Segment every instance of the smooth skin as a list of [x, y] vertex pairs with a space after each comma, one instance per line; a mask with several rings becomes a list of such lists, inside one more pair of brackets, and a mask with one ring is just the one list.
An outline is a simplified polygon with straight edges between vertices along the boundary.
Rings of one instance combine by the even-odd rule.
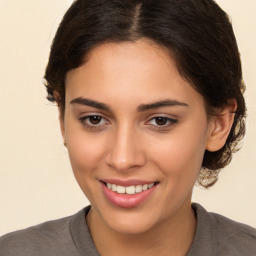
[[[67, 146], [73, 171], [79, 185], [93, 207], [86, 218], [96, 247], [100, 254], [104, 256], [127, 255], [176, 255], [186, 255], [192, 243], [196, 227], [196, 219], [191, 208], [191, 201], [192, 191], [201, 167], [205, 150], [216, 151], [224, 145], [232, 125], [234, 116], [231, 112], [236, 108], [235, 102], [220, 110], [220, 115], [208, 117], [206, 113], [204, 100], [178, 72], [174, 61], [166, 50], [147, 40], [143, 39], [134, 42], [112, 43], [102, 44], [93, 49], [86, 59], [84, 64], [68, 73], [66, 79], [66, 104], [64, 118], [60, 118], [62, 134]], [[158, 182], [157, 188], [147, 200], [138, 206], [129, 209], [116, 206], [109, 202], [103, 194], [101, 181], [106, 179], [128, 180], [132, 179]]]

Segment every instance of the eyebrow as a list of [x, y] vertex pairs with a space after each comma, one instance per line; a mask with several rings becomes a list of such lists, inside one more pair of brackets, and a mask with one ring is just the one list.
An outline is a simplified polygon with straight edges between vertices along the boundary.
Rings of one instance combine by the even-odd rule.
[[[169, 99], [165, 99], [167, 100], [158, 101], [147, 104], [142, 104], [137, 107], [137, 111], [140, 112], [155, 109], [162, 107], [166, 107], [181, 106], [189, 107], [189, 105], [183, 102], [175, 100]], [[110, 107], [107, 105], [103, 103], [93, 100], [85, 98], [79, 97], [80, 98], [76, 98], [71, 101], [70, 104], [77, 104], [81, 105], [90, 106], [98, 109], [103, 110], [110, 112], [112, 112]]]
[[143, 104], [139, 105], [137, 109], [139, 113], [140, 112], [147, 111], [147, 110], [156, 109], [161, 107], [165, 107], [182, 106], [189, 107], [189, 105], [183, 102], [175, 100], [170, 99], [166, 99], [166, 100], [154, 102], [147, 104]]
[[80, 97], [78, 98], [76, 98], [71, 101], [70, 104], [77, 104], [81, 105], [90, 106], [98, 109], [103, 110], [110, 112], [111, 112], [111, 111], [110, 107], [103, 103], [98, 102], [93, 100]]

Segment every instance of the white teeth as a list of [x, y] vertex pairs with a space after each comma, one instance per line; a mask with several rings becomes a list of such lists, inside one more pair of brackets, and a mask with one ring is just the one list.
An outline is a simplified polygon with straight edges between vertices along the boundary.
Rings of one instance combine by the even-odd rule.
[[148, 189], [148, 185], [146, 184], [142, 186], [143, 191], [144, 190], [147, 190]]
[[130, 187], [126, 187], [126, 194], [135, 194], [135, 186], [128, 186]]
[[150, 183], [152, 184], [149, 184], [148, 188], [152, 188], [154, 185], [154, 183]]
[[129, 186], [127, 187], [114, 184], [106, 183], [108, 184], [106, 184], [109, 189], [120, 194], [125, 194], [132, 195], [138, 193], [139, 193], [148, 189], [152, 188], [154, 185], [154, 183], [147, 184], [141, 185], [136, 185]]
[[117, 193], [124, 194], [126, 192], [126, 188], [123, 186], [117, 186]]
[[112, 183], [112, 187], [111, 190], [115, 192], [117, 191], [117, 185], [113, 184]]
[[142, 185], [137, 185], [136, 188], [136, 193], [142, 192]]

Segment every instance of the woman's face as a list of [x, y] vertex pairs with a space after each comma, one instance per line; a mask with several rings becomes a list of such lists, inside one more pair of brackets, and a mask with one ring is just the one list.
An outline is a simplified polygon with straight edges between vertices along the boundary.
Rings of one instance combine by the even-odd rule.
[[134, 43], [130, 42], [118, 43], [106, 43], [94, 48], [88, 57], [88, 61], [80, 67], [69, 72], [66, 79], [66, 105], [64, 119], [61, 123], [63, 136], [67, 144], [71, 163], [75, 176], [82, 190], [91, 203], [98, 219], [113, 230], [124, 233], [140, 233], [148, 230], [168, 220], [181, 218], [186, 212], [191, 211], [190, 205], [192, 189], [199, 173], [210, 130], [202, 96], [197, 93], [180, 75], [177, 70], [174, 62], [165, 51], [156, 45], [140, 39]]

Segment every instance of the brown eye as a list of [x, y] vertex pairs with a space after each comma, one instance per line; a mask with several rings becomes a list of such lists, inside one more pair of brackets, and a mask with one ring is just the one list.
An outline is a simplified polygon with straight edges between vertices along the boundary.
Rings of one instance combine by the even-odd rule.
[[94, 125], [97, 125], [101, 122], [102, 118], [101, 116], [90, 116], [89, 118], [89, 122]]
[[168, 123], [168, 118], [162, 117], [156, 117], [155, 119], [155, 123], [160, 126], [162, 126], [166, 125], [167, 121]]
[[84, 128], [85, 127], [88, 131], [101, 131], [107, 128], [111, 123], [108, 119], [103, 117], [104, 116], [98, 115], [88, 115], [80, 118], [79, 119], [79, 120]]
[[178, 120], [163, 116], [157, 116], [153, 118], [146, 124], [152, 125], [150, 126], [154, 128], [152, 129], [169, 129], [178, 122]]

